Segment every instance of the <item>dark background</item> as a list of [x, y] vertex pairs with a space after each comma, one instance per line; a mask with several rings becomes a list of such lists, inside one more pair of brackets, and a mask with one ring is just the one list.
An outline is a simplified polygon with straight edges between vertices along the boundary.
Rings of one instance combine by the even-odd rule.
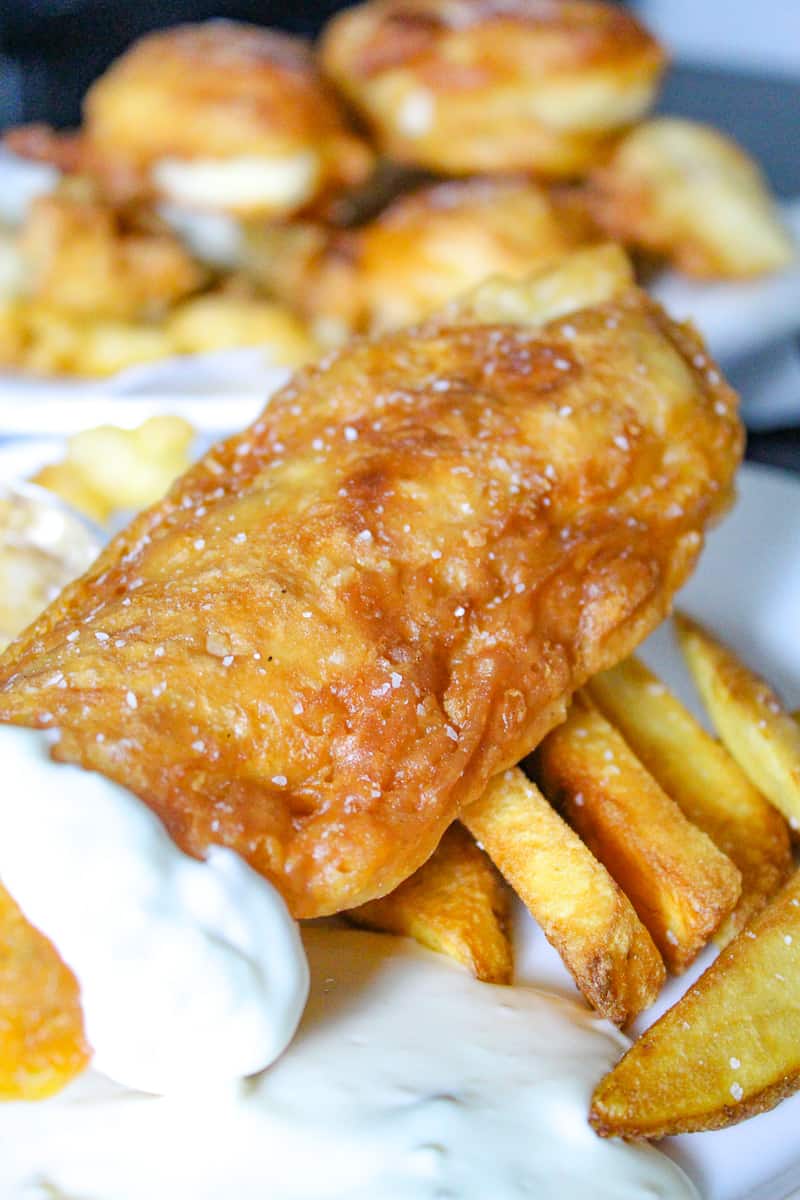
[[[331, 0], [159, 0], [0, 0], [0, 128], [28, 121], [44, 121], [62, 128], [79, 123], [81, 98], [89, 84], [133, 39], [150, 30], [185, 21], [225, 16], [279, 27], [313, 36], [331, 13], [344, 5]], [[735, 137], [763, 166], [775, 191], [782, 196], [800, 196], [800, 147], [797, 142], [800, 110], [800, 81], [712, 68], [689, 67], [678, 63], [670, 71], [659, 107], [663, 110], [708, 121]], [[752, 436], [749, 456], [800, 469], [800, 429]]]

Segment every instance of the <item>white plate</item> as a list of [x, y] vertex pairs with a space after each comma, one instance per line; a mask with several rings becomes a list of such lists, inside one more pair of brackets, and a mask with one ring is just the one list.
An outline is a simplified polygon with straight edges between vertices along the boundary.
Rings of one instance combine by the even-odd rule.
[[[747, 465], [741, 471], [739, 503], [711, 537], [697, 573], [678, 598], [680, 606], [708, 623], [740, 650], [750, 663], [773, 680], [793, 707], [800, 703], [800, 479], [772, 469]], [[771, 1112], [725, 1131], [680, 1137], [662, 1146], [686, 1168], [708, 1200], [785, 1200], [800, 1188], [800, 1147], [797, 1143], [800, 1108], [800, 1093]], [[517, 927], [518, 981], [545, 986], [572, 996], [576, 991], [562, 964], [531, 918], [521, 911]], [[702, 715], [668, 628], [662, 627], [643, 645], [643, 655], [698, 715]], [[41, 455], [58, 449], [58, 441], [0, 448], [0, 480], [15, 477], [43, 461]], [[680, 981], [671, 981], [649, 1016], [652, 1020], [679, 997], [685, 988], [714, 957], [708, 950], [699, 964]]]

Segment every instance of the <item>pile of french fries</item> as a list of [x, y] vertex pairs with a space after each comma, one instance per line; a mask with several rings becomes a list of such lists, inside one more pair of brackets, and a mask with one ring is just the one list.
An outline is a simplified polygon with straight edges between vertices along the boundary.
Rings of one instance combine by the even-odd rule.
[[548, 736], [529, 762], [496, 778], [449, 832], [428, 863], [393, 893], [347, 914], [356, 924], [409, 936], [466, 964], [480, 980], [507, 984], [513, 976], [508, 893], [502, 890], [501, 875], [527, 907], [560, 955], [590, 1006], [619, 1025], [627, 1024], [655, 1000], [668, 973], [682, 973], [712, 937], [721, 950], [715, 962], [669, 1011], [640, 1038], [594, 1092], [590, 1120], [601, 1135], [646, 1138], [726, 1126], [769, 1108], [800, 1086], [800, 872], [794, 869], [790, 831], [800, 829], [800, 725], [769, 686], [713, 635], [684, 615], [675, 619], [679, 645], [718, 736], [712, 736], [645, 665], [633, 657], [594, 679], [574, 698], [566, 721]]

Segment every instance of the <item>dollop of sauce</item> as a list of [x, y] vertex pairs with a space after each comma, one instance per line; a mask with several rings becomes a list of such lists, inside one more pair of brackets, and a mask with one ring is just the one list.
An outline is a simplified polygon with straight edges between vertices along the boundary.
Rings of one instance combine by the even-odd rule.
[[203, 862], [182, 854], [154, 814], [131, 793], [100, 775], [51, 761], [51, 733], [0, 725], [0, 758], [9, 785], [0, 790], [0, 878], [29, 921], [50, 939], [79, 982], [86, 1030], [96, 1070], [128, 1087], [156, 1093], [190, 1089], [254, 1074], [273, 1062], [293, 1037], [308, 994], [308, 969], [299, 933], [278, 892], [230, 849], [212, 848]]
[[320, 166], [317, 155], [309, 150], [290, 155], [245, 155], [223, 159], [162, 159], [153, 166], [153, 179], [158, 188], [173, 202], [206, 209], [236, 212], [253, 208], [279, 209], [296, 207], [309, 200], [316, 185]]
[[37, 487], [29, 485], [11, 484], [0, 487], [0, 651], [43, 610], [65, 585], [84, 572], [96, 557], [102, 543], [102, 534], [92, 529], [88, 521]]
[[395, 938], [316, 925], [303, 931], [312, 974], [311, 996], [300, 1028], [288, 1052], [261, 1076], [233, 1085], [156, 1098], [126, 1092], [89, 1073], [56, 1099], [37, 1105], [7, 1104], [0, 1112], [4, 1151], [0, 1159], [0, 1193], [8, 1200], [67, 1197], [71, 1200], [265, 1200], [491, 1200], [581, 1200], [696, 1199], [695, 1189], [675, 1164], [655, 1149], [598, 1139], [586, 1121], [591, 1089], [627, 1044], [622, 1034], [578, 1005], [524, 988], [502, 988], [479, 983], [446, 959]]

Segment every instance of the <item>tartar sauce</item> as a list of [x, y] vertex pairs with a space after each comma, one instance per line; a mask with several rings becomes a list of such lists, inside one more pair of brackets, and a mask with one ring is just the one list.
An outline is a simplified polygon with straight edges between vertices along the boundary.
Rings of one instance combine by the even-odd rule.
[[[297, 1027], [308, 992], [308, 969], [299, 933], [278, 892], [232, 851], [213, 847], [203, 863], [180, 852], [155, 815], [131, 793], [100, 775], [50, 761], [51, 734], [0, 725], [0, 755], [6, 784], [0, 791], [0, 879], [31, 923], [48, 936], [79, 982], [87, 1036], [96, 1070], [129, 1087], [157, 1093], [250, 1075], [265, 1068], [285, 1049]], [[0, 1107], [0, 1141], [4, 1141], [5, 1109]]]
[[54, 1196], [85, 1200], [363, 1200], [632, 1200], [696, 1200], [697, 1193], [676, 1164], [653, 1148], [600, 1140], [586, 1121], [591, 1089], [627, 1044], [622, 1034], [578, 1005], [524, 988], [503, 988], [477, 983], [460, 967], [397, 938], [327, 927], [307, 927], [303, 934], [312, 970], [312, 993], [296, 1038], [282, 1058], [256, 1079], [157, 1099], [123, 1091], [89, 1072], [57, 1098], [38, 1104], [13, 1104], [0, 1107], [0, 1194], [7, 1200], [43, 1200]]

